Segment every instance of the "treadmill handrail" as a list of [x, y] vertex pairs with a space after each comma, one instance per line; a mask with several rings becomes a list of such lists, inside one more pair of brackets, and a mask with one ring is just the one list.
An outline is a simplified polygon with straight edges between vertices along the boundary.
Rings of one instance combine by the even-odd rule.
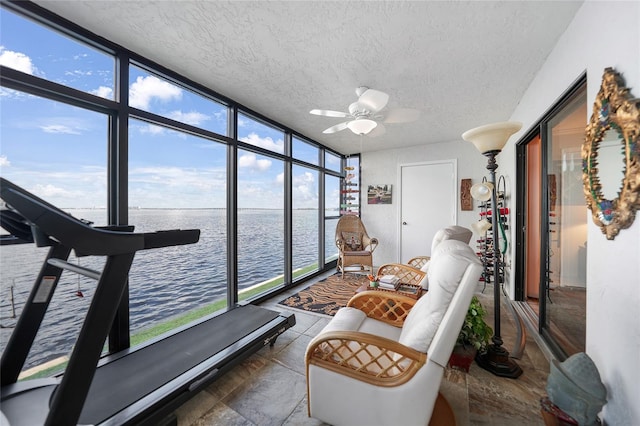
[[145, 233], [120, 232], [93, 227], [85, 223], [28, 192], [4, 178], [0, 178], [0, 196], [4, 201], [47, 236], [51, 237], [66, 246], [73, 247], [77, 255], [113, 255], [136, 252], [140, 250], [196, 243], [199, 239], [200, 231], [196, 229], [190, 230], [175, 230]]

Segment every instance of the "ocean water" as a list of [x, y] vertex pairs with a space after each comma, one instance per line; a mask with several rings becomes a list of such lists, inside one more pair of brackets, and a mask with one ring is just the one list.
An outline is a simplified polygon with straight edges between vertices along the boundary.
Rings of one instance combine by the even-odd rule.
[[[201, 229], [199, 243], [137, 252], [129, 275], [131, 331], [136, 331], [214, 301], [226, 298], [226, 243], [226, 211], [222, 209], [195, 209], [191, 210], [139, 209], [129, 211], [129, 222], [135, 226], [135, 232], [149, 232], [172, 229]], [[96, 281], [65, 270], [62, 276], [28, 359], [25, 369], [70, 353], [95, 290]], [[238, 287], [242, 290], [284, 273], [283, 211], [279, 210], [248, 210], [238, 211]], [[19, 316], [49, 248], [38, 248], [32, 244], [0, 246], [0, 345], [3, 352], [16, 320], [12, 316], [12, 305]], [[318, 212], [314, 210], [295, 210], [293, 216], [293, 268], [300, 268], [317, 262], [318, 233], [317, 222]], [[73, 216], [92, 221], [98, 225], [106, 223], [106, 212], [100, 209], [69, 210]], [[102, 272], [104, 257], [76, 257], [72, 251], [69, 261]]]

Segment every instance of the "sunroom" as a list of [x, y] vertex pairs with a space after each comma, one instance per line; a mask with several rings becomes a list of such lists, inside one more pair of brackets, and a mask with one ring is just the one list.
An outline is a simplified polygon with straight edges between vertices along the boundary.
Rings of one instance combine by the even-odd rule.
[[[522, 123], [497, 156], [496, 186], [504, 196], [502, 304], [505, 335], [515, 321], [544, 357], [541, 366], [584, 352], [593, 360], [607, 391], [607, 402], [599, 416], [607, 424], [640, 424], [640, 412], [633, 399], [640, 391], [640, 327], [634, 312], [640, 301], [640, 224], [629, 220], [616, 235], [606, 235], [594, 221], [584, 197], [582, 146], [606, 68], [614, 69], [634, 97], [640, 96], [640, 4], [633, 2], [152, 2], [1, 2], [1, 176], [94, 226], [135, 226], [135, 232], [200, 228], [199, 243], [135, 255], [127, 289], [103, 355], [134, 348], [240, 303], [287, 309], [277, 302], [334, 273], [338, 256], [334, 233], [340, 216], [355, 212], [380, 243], [373, 254], [374, 268], [429, 253], [436, 230], [453, 224], [468, 228], [490, 214], [467, 194], [469, 186], [489, 180], [486, 158], [461, 134], [485, 124], [508, 121]], [[21, 374], [25, 377], [60, 375], [95, 291], [94, 279], [64, 274]], [[29, 245], [1, 245], [1, 341], [3, 352], [46, 253]], [[245, 422], [296, 423], [306, 416], [288, 417], [306, 404], [304, 388], [293, 408], [264, 408], [272, 417], [255, 416], [239, 402], [230, 410]], [[322, 327], [296, 311], [297, 325], [284, 332], [277, 343], [292, 356]], [[373, 93], [389, 95], [366, 116], [352, 106]], [[104, 260], [71, 255], [68, 262], [94, 270], [102, 269]], [[487, 304], [494, 303], [491, 275], [477, 287]], [[193, 399], [212, 410], [220, 402], [210, 390]], [[482, 422], [481, 410], [470, 409], [457, 424]], [[223, 423], [229, 406], [209, 413], [206, 421]], [[304, 382], [304, 374], [288, 366], [296, 385]], [[469, 245], [478, 252], [483, 243], [476, 234]], [[525, 379], [503, 379], [507, 390]], [[286, 360], [266, 361], [287, 369]], [[373, 130], [356, 127], [372, 120]], [[538, 412], [531, 425], [543, 422]]]

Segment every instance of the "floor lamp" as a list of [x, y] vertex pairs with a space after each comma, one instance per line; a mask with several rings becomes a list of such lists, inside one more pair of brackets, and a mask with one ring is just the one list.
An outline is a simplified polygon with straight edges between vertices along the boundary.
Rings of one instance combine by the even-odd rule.
[[491, 191], [491, 217], [493, 240], [493, 252], [494, 266], [493, 270], [494, 292], [494, 334], [492, 338], [492, 343], [488, 347], [487, 351], [477, 356], [475, 361], [483, 368], [498, 376], [510, 378], [517, 378], [522, 374], [522, 370], [509, 356], [509, 352], [502, 347], [503, 342], [501, 337], [500, 324], [500, 267], [499, 263], [501, 260], [498, 242], [499, 235], [498, 228], [498, 212], [496, 192], [496, 171], [498, 167], [495, 157], [500, 153], [510, 136], [517, 132], [522, 127], [522, 123], [512, 122], [501, 122], [482, 126], [469, 130], [462, 134], [463, 139], [472, 143], [488, 160], [487, 168], [490, 173], [490, 185], [486, 185], [485, 191]]

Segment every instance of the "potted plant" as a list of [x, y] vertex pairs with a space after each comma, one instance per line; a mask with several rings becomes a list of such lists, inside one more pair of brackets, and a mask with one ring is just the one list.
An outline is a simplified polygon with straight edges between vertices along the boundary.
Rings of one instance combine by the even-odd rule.
[[487, 313], [477, 297], [473, 296], [467, 313], [453, 351], [448, 366], [468, 372], [471, 364], [475, 357], [476, 353], [486, 351], [488, 345], [493, 332], [492, 328], [483, 320]]

